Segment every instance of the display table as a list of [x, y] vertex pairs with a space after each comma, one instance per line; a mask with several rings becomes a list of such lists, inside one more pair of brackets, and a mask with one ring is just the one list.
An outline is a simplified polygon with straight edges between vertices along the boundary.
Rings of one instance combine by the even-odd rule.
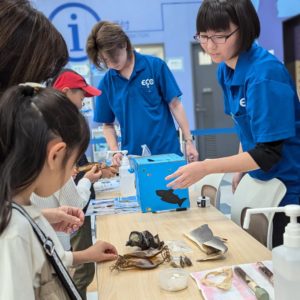
[[[186, 211], [178, 212], [165, 212], [156, 214], [150, 213], [135, 213], [123, 215], [110, 215], [97, 217], [96, 223], [97, 239], [105, 240], [115, 245], [121, 255], [132, 250], [130, 247], [126, 247], [125, 244], [131, 231], [141, 231], [148, 230], [155, 235], [157, 232], [162, 240], [184, 240], [194, 251], [188, 255], [192, 260], [193, 266], [185, 269], [186, 271], [191, 272], [221, 267], [228, 265], [247, 263], [271, 259], [271, 252], [266, 248], [225, 216], [219, 211], [213, 207], [205, 208], [199, 208], [195, 207]], [[153, 270], [132, 270], [119, 272], [115, 271], [111, 272], [110, 267], [115, 262], [106, 262], [97, 265], [97, 278], [99, 299], [104, 300], [117, 300], [176, 299], [203, 299], [193, 279], [189, 277], [189, 284], [187, 289], [177, 292], [168, 292], [160, 289], [158, 281], [158, 274], [161, 269], [170, 267], [169, 263], [166, 263]], [[224, 260], [201, 262], [196, 262], [196, 260], [204, 255], [196, 245], [185, 237], [184, 234], [204, 224], [208, 224], [215, 235], [228, 239], [227, 245], [229, 249]]]

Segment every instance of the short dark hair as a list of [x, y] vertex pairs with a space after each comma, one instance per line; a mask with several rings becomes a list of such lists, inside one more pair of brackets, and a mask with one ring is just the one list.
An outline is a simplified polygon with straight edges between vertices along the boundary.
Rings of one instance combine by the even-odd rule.
[[24, 190], [34, 182], [41, 172], [44, 166], [47, 155], [47, 146], [50, 141], [58, 137], [67, 144], [67, 149], [63, 163], [66, 164], [68, 160], [73, 153], [77, 153], [77, 159], [82, 155], [88, 146], [90, 135], [88, 126], [84, 118], [77, 108], [63, 93], [51, 88], [35, 88], [27, 86], [15, 86], [8, 89], [4, 92], [0, 100], [0, 209], [0, 235], [6, 227], [9, 222], [11, 214], [11, 203], [14, 196], [18, 193]]
[[1, 55], [0, 66], [0, 94], [4, 92], [9, 87], [20, 83], [29, 82], [36, 82], [40, 83], [56, 75], [67, 62], [69, 57], [67, 47], [63, 37], [43, 13], [33, 8], [27, 0], [0, 0], [0, 51]]
[[218, 31], [226, 30], [230, 28], [230, 22], [238, 26], [240, 35], [239, 44], [239, 48], [237, 54], [250, 48], [254, 41], [254, 40], [258, 38], [260, 34], [260, 22], [256, 11], [251, 1], [252, 0], [203, 0], [198, 12], [196, 22], [196, 27], [197, 33], [204, 32], [209, 30]]
[[123, 48], [126, 43], [128, 57], [131, 57], [133, 50], [131, 43], [129, 38], [123, 30], [122, 27], [115, 23], [107, 21], [102, 21], [95, 24], [91, 32], [88, 37], [86, 47], [86, 51], [89, 58], [92, 62], [98, 69], [103, 70], [102, 64], [105, 64], [104, 60], [101, 55], [102, 53], [106, 53], [109, 57], [113, 59], [115, 54], [117, 50]]

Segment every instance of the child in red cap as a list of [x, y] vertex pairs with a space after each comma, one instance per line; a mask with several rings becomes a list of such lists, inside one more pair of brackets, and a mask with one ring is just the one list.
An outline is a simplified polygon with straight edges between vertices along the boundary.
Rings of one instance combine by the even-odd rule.
[[80, 110], [82, 107], [82, 102], [85, 97], [92, 97], [101, 95], [101, 91], [96, 88], [92, 86], [88, 85], [84, 78], [84, 77], [72, 70], [68, 69], [64, 69], [52, 82], [52, 87], [63, 92]]
[[[101, 95], [101, 91], [87, 83], [83, 76], [70, 69], [64, 69], [52, 82], [52, 87], [62, 92], [76, 105], [78, 109], [82, 108], [84, 97], [92, 97]], [[95, 267], [94, 263], [85, 264], [76, 266], [75, 272], [73, 278], [83, 299], [86, 299], [86, 289], [93, 279], [95, 271]], [[92, 237], [90, 216], [84, 218], [85, 219], [84, 223], [76, 233], [76, 234], [72, 236], [71, 241], [72, 250], [76, 251], [81, 249], [85, 249], [92, 245]], [[75, 181], [79, 186], [85, 178], [90, 179], [90, 189], [91, 193], [89, 199], [95, 199], [95, 193], [92, 184], [98, 180], [102, 175], [102, 171], [97, 171], [97, 167], [93, 167], [91, 171], [77, 174]], [[89, 162], [84, 154], [77, 163], [78, 167], [84, 165]], [[107, 175], [109, 177], [116, 175], [112, 173]]]
[[[62, 92], [75, 104], [78, 109], [82, 108], [84, 97], [90, 97], [101, 95], [101, 91], [87, 84], [83, 76], [70, 69], [64, 69], [52, 82], [52, 87]], [[73, 279], [83, 299], [86, 299], [86, 289], [93, 279], [95, 271], [94, 263], [87, 264], [76, 266]], [[71, 239], [71, 243], [73, 251], [80, 249], [88, 248], [92, 243], [91, 221], [89, 217], [85, 217], [84, 223], [82, 226]], [[82, 174], [78, 174], [75, 178], [75, 182], [80, 185], [83, 181], [90, 192], [89, 198], [95, 198], [95, 193], [91, 183], [95, 182], [101, 177], [102, 173], [97, 171], [96, 167], [93, 167], [93, 169], [85, 174], [84, 177], [79, 181], [80, 177], [83, 177]], [[81, 165], [88, 163], [86, 156], [85, 154], [79, 161]]]

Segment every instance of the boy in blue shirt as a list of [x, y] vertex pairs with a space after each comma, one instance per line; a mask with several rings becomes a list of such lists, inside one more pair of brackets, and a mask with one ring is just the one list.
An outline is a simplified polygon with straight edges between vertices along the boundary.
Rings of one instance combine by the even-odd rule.
[[[233, 156], [192, 163], [179, 169], [166, 179], [177, 178], [167, 186], [182, 188], [189, 186], [203, 177], [211, 173], [238, 172], [233, 179], [233, 191], [246, 171], [250, 176], [262, 180], [279, 179], [287, 186], [287, 193], [279, 205], [294, 204], [299, 204], [300, 194], [300, 106], [295, 87], [284, 65], [267, 51], [254, 43], [260, 33], [260, 23], [256, 12], [250, 0], [229, 0], [225, 1], [209, 0], [204, 0], [199, 10], [197, 18], [197, 33], [194, 38], [199, 42], [204, 51], [209, 54], [214, 62], [220, 63], [218, 71], [218, 79], [224, 94], [225, 113], [231, 115], [241, 142], [239, 154]], [[273, 223], [273, 247], [282, 244], [283, 232], [288, 220], [284, 214], [276, 214]]]
[[[116, 134], [113, 124], [116, 118], [121, 126], [122, 150], [128, 150], [128, 154], [141, 155], [142, 151], [141, 145], [145, 144], [149, 147], [152, 154], [174, 153], [182, 155], [173, 118], [173, 115], [182, 130], [184, 139], [186, 143], [186, 153], [189, 161], [197, 161], [198, 153], [193, 143], [187, 118], [182, 104], [179, 98], [182, 94], [172, 74], [164, 61], [158, 58], [135, 52], [128, 37], [119, 25], [105, 21], [96, 24], [88, 38], [87, 45], [87, 54], [96, 67], [101, 69], [105, 67], [109, 69], [100, 83], [99, 88], [103, 92], [96, 100], [94, 120], [105, 124], [103, 130], [108, 144], [111, 150], [118, 150]], [[113, 163], [119, 165], [122, 156], [119, 152], [114, 157]]]

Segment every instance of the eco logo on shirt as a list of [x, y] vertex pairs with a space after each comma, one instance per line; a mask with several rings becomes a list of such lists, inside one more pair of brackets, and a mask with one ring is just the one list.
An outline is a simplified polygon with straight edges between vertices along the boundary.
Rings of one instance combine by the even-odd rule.
[[246, 99], [245, 98], [241, 98], [239, 103], [240, 103], [241, 108], [242, 107], [246, 107]]
[[141, 85], [146, 86], [147, 86], [148, 89], [150, 85], [154, 85], [154, 79], [152, 78], [150, 79], [145, 79], [141, 81]]

